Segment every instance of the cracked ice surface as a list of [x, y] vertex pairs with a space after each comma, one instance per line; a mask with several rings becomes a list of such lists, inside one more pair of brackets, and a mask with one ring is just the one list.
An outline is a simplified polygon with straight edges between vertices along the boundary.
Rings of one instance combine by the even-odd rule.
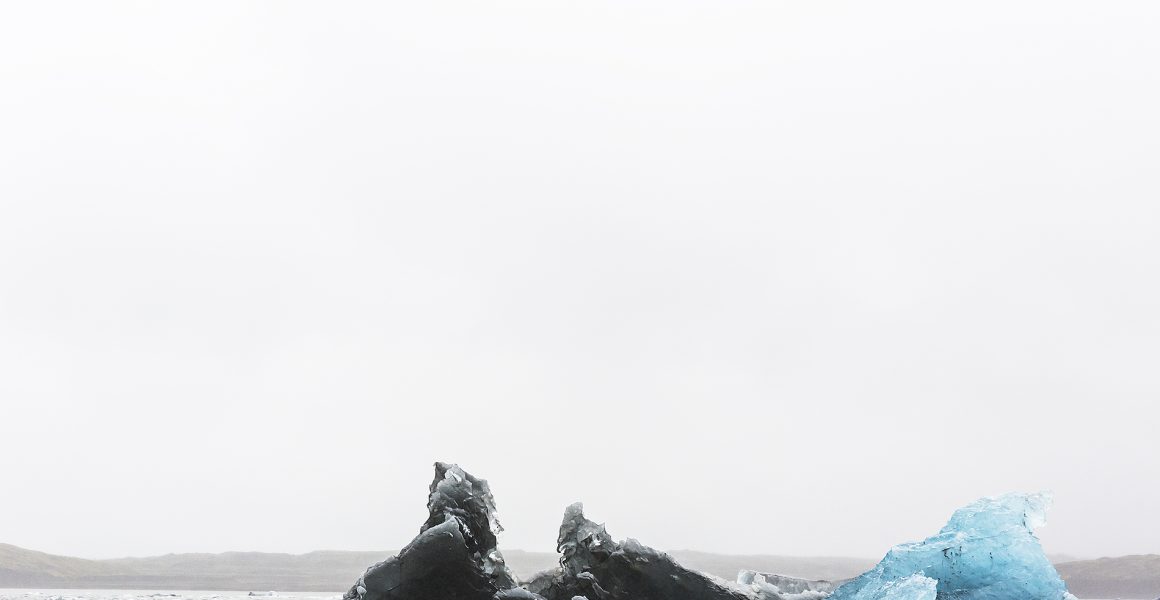
[[1045, 514], [1051, 503], [1050, 494], [1010, 494], [982, 499], [958, 510], [938, 534], [923, 541], [895, 546], [875, 568], [836, 590], [829, 600], [935, 600], [935, 589], [940, 600], [1060, 600], [1071, 597], [1060, 577], [1046, 557], [1032, 529], [1045, 523]]
[[859, 590], [853, 598], [861, 600], [936, 600], [937, 594], [937, 581], [919, 574], [914, 574], [901, 579], [889, 580], [876, 580]]

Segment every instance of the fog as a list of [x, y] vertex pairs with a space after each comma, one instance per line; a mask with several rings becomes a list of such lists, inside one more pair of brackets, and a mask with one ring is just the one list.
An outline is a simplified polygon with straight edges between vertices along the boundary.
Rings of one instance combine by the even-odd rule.
[[1160, 226], [1159, 3], [1141, 2], [561, 2], [332, 3], [268, 2], [13, 2], [0, 11], [0, 542], [88, 557], [233, 550], [398, 549], [419, 529], [433, 460], [453, 461], [490, 480], [506, 530], [501, 547], [551, 551], [564, 505], [578, 500], [617, 537], [632, 536], [658, 548], [770, 554], [880, 556], [891, 544], [932, 534], [956, 507], [985, 494], [1053, 489], [1057, 504], [1042, 535], [1047, 551], [1089, 556], [1160, 552], [1159, 500]]

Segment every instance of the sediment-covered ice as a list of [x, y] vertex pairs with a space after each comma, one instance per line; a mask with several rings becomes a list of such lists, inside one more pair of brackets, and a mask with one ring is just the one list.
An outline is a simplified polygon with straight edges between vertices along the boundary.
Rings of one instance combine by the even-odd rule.
[[630, 539], [617, 543], [603, 526], [586, 518], [581, 504], [577, 503], [567, 507], [559, 532], [557, 549], [561, 554], [559, 569], [540, 574], [536, 579], [526, 584], [528, 589], [550, 600], [568, 600], [579, 597], [595, 600], [756, 600], [756, 596], [720, 579], [682, 567], [670, 556]]
[[[370, 567], [344, 596], [344, 600], [493, 600], [500, 592], [515, 587], [515, 580], [505, 564], [497, 546], [496, 533], [502, 531], [495, 516], [495, 503], [487, 482], [472, 476], [456, 465], [437, 462], [435, 477], [430, 487], [428, 503], [429, 516], [418, 536], [397, 555]], [[505, 598], [527, 598], [527, 596], [510, 595]]]
[[836, 590], [829, 600], [934, 600], [936, 596], [940, 600], [1062, 600], [1070, 597], [1063, 582], [1045, 555], [1033, 529], [1045, 523], [1045, 514], [1051, 503], [1050, 494], [1013, 494], [984, 498], [958, 510], [938, 534], [923, 541], [895, 546], [875, 568]]

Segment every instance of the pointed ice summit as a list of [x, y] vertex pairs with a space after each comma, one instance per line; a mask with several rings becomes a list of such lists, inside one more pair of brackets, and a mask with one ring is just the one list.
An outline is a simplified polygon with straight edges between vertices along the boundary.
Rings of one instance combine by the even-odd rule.
[[718, 578], [682, 567], [670, 556], [641, 544], [633, 539], [615, 542], [604, 526], [593, 522], [584, 517], [582, 504], [576, 503], [567, 508], [559, 532], [557, 549], [561, 554], [559, 569], [542, 573], [526, 584], [526, 588], [550, 600], [573, 600], [578, 597], [593, 600], [754, 600], [752, 595]]
[[370, 567], [366, 572], [344, 596], [346, 600], [492, 600], [498, 591], [513, 588], [516, 583], [497, 547], [496, 533], [503, 531], [495, 517], [495, 503], [487, 482], [472, 476], [456, 465], [439, 462], [435, 466], [435, 478], [431, 484], [428, 502], [429, 517], [421, 528], [418, 536], [397, 555]]

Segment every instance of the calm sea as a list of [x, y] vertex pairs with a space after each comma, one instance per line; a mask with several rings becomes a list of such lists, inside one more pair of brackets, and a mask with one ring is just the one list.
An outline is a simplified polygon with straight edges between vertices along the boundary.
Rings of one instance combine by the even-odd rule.
[[194, 590], [120, 590], [106, 589], [94, 590], [72, 589], [0, 589], [0, 600], [279, 600], [340, 600], [342, 592], [325, 593], [321, 592], [218, 591]]
[[280, 598], [284, 600], [340, 600], [342, 592], [327, 593], [315, 592], [272, 592], [224, 591], [184, 590], [91, 590], [69, 589], [0, 589], [0, 600], [268, 600], [276, 600]]

